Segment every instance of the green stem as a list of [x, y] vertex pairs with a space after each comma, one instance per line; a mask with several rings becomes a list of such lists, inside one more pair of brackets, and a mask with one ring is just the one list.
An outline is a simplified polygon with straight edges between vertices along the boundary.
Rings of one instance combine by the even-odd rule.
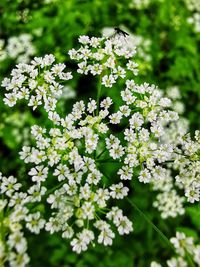
[[[169, 240], [166, 235], [164, 235], [162, 231], [155, 225], [152, 222], [140, 209], [135, 203], [128, 198], [127, 197], [129, 204], [130, 202], [131, 206], [135, 208], [139, 213], [152, 227], [160, 236], [170, 248], [174, 251], [174, 247], [173, 246]], [[194, 262], [193, 262], [191, 257], [187, 251], [186, 252], [186, 257], [188, 261], [190, 267], [195, 267]]]
[[107, 148], [106, 148], [95, 158], [98, 159], [107, 151]]
[[103, 160], [99, 159], [99, 161], [97, 158], [96, 162], [101, 163], [116, 163], [120, 164], [122, 162], [119, 162], [111, 158], [106, 158], [108, 159], [101, 159]]
[[170, 248], [174, 251], [174, 247], [173, 246], [169, 240], [161, 231], [157, 226], [153, 224], [149, 218], [145, 215], [135, 203], [128, 198], [127, 199], [128, 201], [131, 205], [133, 207], [137, 210], [140, 215], [144, 218], [147, 223], [148, 221], [148, 225], [149, 223], [152, 227], [160, 236]]
[[186, 257], [188, 261], [189, 265], [189, 266], [194, 267], [195, 267], [195, 265], [190, 255], [187, 251], [185, 251], [186, 253]]
[[47, 196], [53, 192], [57, 189], [58, 189], [67, 182], [66, 181], [65, 179], [64, 181], [63, 181], [54, 187], [50, 189], [46, 192], [44, 196], [46, 197]]
[[105, 177], [109, 180], [110, 180], [110, 177], [104, 172], [106, 171], [101, 170], [100, 171], [104, 176]]

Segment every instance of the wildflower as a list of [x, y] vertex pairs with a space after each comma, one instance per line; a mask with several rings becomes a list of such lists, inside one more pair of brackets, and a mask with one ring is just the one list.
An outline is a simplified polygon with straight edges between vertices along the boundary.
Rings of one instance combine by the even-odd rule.
[[27, 219], [25, 219], [27, 223], [26, 222], [26, 227], [32, 232], [36, 234], [39, 234], [40, 230], [44, 227], [45, 224], [45, 220], [40, 217], [40, 212], [37, 212], [33, 214], [29, 214], [26, 218]]
[[[102, 76], [101, 83], [106, 87], [112, 87], [113, 85], [119, 77], [123, 79], [126, 77], [126, 71], [124, 67], [116, 64], [116, 61], [121, 61], [115, 57], [118, 56], [122, 58], [129, 59], [127, 64], [128, 68], [127, 69], [131, 71], [136, 76], [138, 72], [136, 63], [131, 61], [135, 53], [135, 50], [127, 48], [124, 48], [124, 44], [120, 39], [111, 40], [105, 37], [99, 38], [94, 37], [90, 38], [87, 36], [79, 36], [79, 42], [83, 45], [77, 50], [73, 49], [69, 51], [69, 56], [73, 59], [78, 60], [78, 72], [87, 75], [89, 72], [93, 75], [98, 75], [103, 74], [105, 69], [108, 74]], [[89, 63], [91, 60], [94, 62], [91, 66]], [[104, 60], [105, 56], [107, 59], [106, 61]]]
[[172, 217], [177, 217], [175, 216], [184, 214], [184, 210], [183, 206], [184, 198], [179, 196], [178, 195], [175, 190], [170, 191], [172, 192], [164, 192], [157, 195], [156, 200], [153, 205], [158, 208], [158, 209], [161, 213], [161, 217], [165, 219], [165, 218]]
[[46, 180], [48, 173], [48, 168], [43, 166], [44, 165], [39, 165], [41, 166], [36, 166], [36, 168], [32, 168], [29, 172], [28, 174], [32, 176], [32, 181], [34, 182], [41, 183], [39, 182], [44, 182]]
[[[64, 73], [64, 64], [53, 64], [55, 60], [54, 55], [47, 55], [42, 58], [35, 57], [30, 64], [24, 63], [18, 64], [11, 74], [11, 78], [5, 78], [2, 82], [2, 86], [9, 92], [5, 94], [4, 103], [11, 107], [15, 105], [19, 99], [25, 98], [28, 102], [28, 106], [32, 106], [34, 110], [43, 103], [45, 108], [47, 112], [55, 110], [56, 104], [57, 101], [55, 97], [62, 95], [62, 90], [60, 90], [64, 87], [57, 83], [61, 80], [65, 81], [73, 78], [70, 72]], [[45, 66], [48, 70], [44, 70]]]
[[187, 250], [189, 252], [193, 252], [193, 250], [194, 242], [192, 237], [186, 237], [186, 235], [184, 233], [178, 232], [176, 233], [176, 237], [171, 238], [170, 241], [172, 243], [176, 250], [179, 255], [184, 256]]

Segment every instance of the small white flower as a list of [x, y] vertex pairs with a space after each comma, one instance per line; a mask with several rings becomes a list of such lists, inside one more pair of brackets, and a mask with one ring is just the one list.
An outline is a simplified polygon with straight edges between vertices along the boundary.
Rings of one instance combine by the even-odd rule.
[[133, 232], [132, 222], [128, 220], [129, 219], [125, 216], [123, 216], [119, 221], [118, 219], [118, 223], [115, 225], [118, 227], [118, 231], [120, 235], [129, 234], [132, 230]]
[[99, 236], [98, 237], [98, 243], [101, 243], [106, 246], [111, 245], [112, 245], [113, 241], [113, 239], [115, 236], [115, 234], [108, 228], [109, 229], [104, 229], [101, 231]]
[[107, 75], [103, 76], [102, 79], [102, 84], [106, 87], [110, 87], [111, 88], [112, 87], [114, 83], [116, 83], [115, 77], [114, 76], [110, 74], [109, 76]]
[[5, 193], [6, 193], [6, 195], [10, 196], [16, 191], [18, 191], [21, 186], [21, 184], [19, 183], [17, 183], [17, 179], [15, 177], [11, 176], [7, 177], [9, 178], [5, 177], [2, 177], [2, 180], [0, 190], [2, 194]]
[[36, 166], [35, 168], [31, 168], [31, 169], [28, 174], [31, 176], [32, 176], [32, 181], [34, 182], [41, 183], [39, 182], [44, 182], [46, 180], [48, 173], [48, 168], [43, 166], [44, 165], [39, 165], [41, 166]]
[[26, 226], [32, 233], [39, 234], [40, 230], [43, 229], [43, 228], [45, 224], [45, 220], [41, 218], [40, 214], [41, 213], [37, 212], [33, 214], [29, 214], [25, 219], [27, 223], [26, 222]]
[[151, 180], [151, 175], [148, 169], [145, 169], [141, 171], [139, 177], [138, 176], [139, 181], [145, 183], [149, 183]]
[[129, 61], [127, 64], [127, 68], [132, 71], [134, 75], [138, 75], [138, 64], [130, 60]]
[[192, 237], [186, 237], [186, 235], [184, 233], [180, 232], [176, 232], [176, 237], [171, 238], [170, 241], [172, 243], [176, 250], [179, 255], [184, 256], [186, 252], [186, 251], [190, 253], [191, 252], [192, 254], [194, 246], [194, 241]]
[[113, 113], [113, 114], [109, 116], [110, 122], [112, 124], [119, 124], [121, 119], [122, 119], [122, 114], [119, 110], [117, 113]]
[[115, 184], [111, 186], [110, 185], [111, 193], [110, 191], [110, 196], [115, 199], [115, 198], [118, 199], [123, 199], [126, 195], [127, 197], [129, 189], [126, 187], [124, 187], [122, 183], [118, 183], [120, 184]]
[[67, 178], [70, 173], [69, 168], [65, 165], [59, 164], [55, 170], [53, 174], [53, 175], [58, 177], [58, 181], [61, 181], [67, 179]]
[[131, 180], [133, 175], [133, 168], [131, 168], [128, 166], [123, 166], [120, 170], [119, 168], [118, 175], [120, 175], [120, 179], [123, 180]]

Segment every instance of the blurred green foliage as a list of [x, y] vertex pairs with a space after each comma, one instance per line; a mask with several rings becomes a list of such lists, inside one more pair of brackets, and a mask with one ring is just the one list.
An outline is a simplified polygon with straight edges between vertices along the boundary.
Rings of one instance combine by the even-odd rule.
[[[57, 0], [51, 1], [33, 0], [0, 0], [0, 39], [5, 40], [5, 46], [11, 36], [18, 36], [23, 33], [28, 33], [32, 35], [32, 42], [36, 49], [36, 56], [42, 56], [47, 53], [53, 53], [59, 62], [64, 62], [72, 69], [76, 70], [76, 65], [68, 59], [67, 51], [73, 47], [78, 47], [77, 39], [79, 35], [100, 36], [104, 27], [124, 26], [132, 33], [140, 36], [151, 41], [149, 53], [151, 57], [150, 61], [140, 61], [141, 74], [137, 77], [137, 82], [145, 82], [154, 83], [163, 90], [174, 85], [179, 87], [186, 107], [184, 116], [189, 119], [192, 132], [200, 126], [199, 114], [200, 106], [200, 33], [195, 33], [192, 25], [187, 23], [187, 18], [191, 16], [191, 12], [187, 8], [183, 0], [151, 0], [149, 5], [141, 10], [130, 6], [131, 0]], [[78, 255], [74, 254], [66, 241], [55, 235], [51, 236], [45, 233], [35, 236], [28, 233], [29, 253], [32, 259], [30, 267], [46, 266], [59, 267], [88, 267], [92, 266], [101, 267], [144, 267], [149, 266], [150, 262], [156, 259], [162, 263], [171, 256], [171, 250], [168, 246], [136, 210], [135, 211], [128, 202], [121, 204], [133, 222], [135, 230], [133, 234], [127, 237], [117, 237], [112, 248], [105, 248], [101, 246], [92, 247], [88, 252]], [[47, 120], [46, 114], [41, 111], [34, 113], [22, 104], [18, 105], [12, 109], [5, 107], [2, 100], [3, 92], [1, 92], [0, 109], [0, 170], [6, 175], [11, 173], [17, 175], [24, 183], [28, 183], [26, 172], [22, 162], [16, 158], [22, 145], [27, 142], [32, 142], [29, 130], [30, 126], [36, 123], [45, 125]], [[173, 236], [177, 228], [198, 239], [200, 231], [200, 206], [198, 205], [187, 208], [186, 215], [181, 218], [162, 221], [159, 214], [152, 206], [153, 196], [148, 187], [135, 182], [132, 192], [130, 197], [159, 229], [168, 237]], [[72, 82], [72, 86], [76, 91], [79, 98], [87, 99], [96, 94], [95, 88], [96, 80], [90, 77], [84, 78], [77, 75]], [[0, 62], [0, 79], [6, 76], [15, 65], [17, 60], [9, 58]], [[119, 96], [120, 86], [103, 93], [113, 97], [117, 106], [119, 102]], [[69, 111], [73, 101], [65, 100], [62, 106], [65, 113]], [[113, 171], [111, 164], [105, 164], [105, 170]]]

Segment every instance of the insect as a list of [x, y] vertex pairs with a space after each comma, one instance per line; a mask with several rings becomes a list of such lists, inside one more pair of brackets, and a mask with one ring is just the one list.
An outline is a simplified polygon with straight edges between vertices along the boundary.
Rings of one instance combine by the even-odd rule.
[[115, 27], [114, 30], [115, 30], [115, 34], [122, 35], [125, 37], [130, 35], [126, 32], [117, 27]]

